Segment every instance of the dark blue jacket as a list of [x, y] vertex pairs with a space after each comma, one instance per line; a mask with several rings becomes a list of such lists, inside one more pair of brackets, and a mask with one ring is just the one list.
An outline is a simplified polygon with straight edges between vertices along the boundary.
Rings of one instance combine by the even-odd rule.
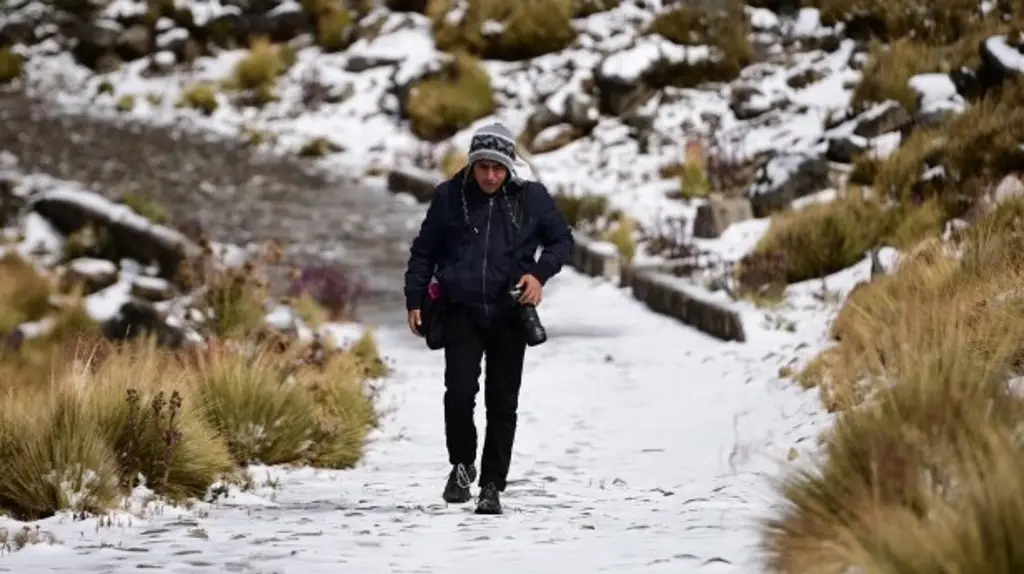
[[[431, 278], [436, 277], [446, 298], [451, 302], [468, 306], [491, 318], [507, 312], [514, 305], [507, 292], [524, 273], [532, 274], [543, 284], [556, 274], [568, 260], [574, 246], [572, 232], [545, 186], [538, 182], [523, 182], [521, 186], [510, 180], [496, 194], [488, 195], [481, 190], [466, 168], [451, 179], [438, 185], [418, 234], [412, 243], [405, 281], [407, 309], [419, 309]], [[536, 258], [538, 246], [543, 246], [543, 254]]]

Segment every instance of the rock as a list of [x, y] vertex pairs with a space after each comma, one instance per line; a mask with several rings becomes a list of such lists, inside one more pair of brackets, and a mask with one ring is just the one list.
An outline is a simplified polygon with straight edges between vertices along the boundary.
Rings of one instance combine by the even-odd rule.
[[82, 286], [87, 294], [94, 293], [114, 284], [118, 278], [118, 268], [115, 263], [102, 259], [83, 257], [70, 261], [59, 279], [63, 290], [68, 290], [76, 286]]
[[407, 193], [411, 195], [420, 203], [428, 203], [433, 198], [436, 187], [444, 178], [440, 174], [410, 167], [392, 169], [388, 175], [387, 186], [389, 191], [396, 194], [401, 193]]
[[870, 146], [866, 138], [850, 135], [852, 136], [839, 137], [831, 138], [828, 142], [828, 147], [826, 153], [826, 157], [829, 161], [847, 164], [852, 163], [860, 155], [867, 151]]
[[872, 108], [859, 116], [856, 120], [857, 124], [854, 130], [854, 135], [871, 139], [886, 133], [897, 131], [903, 133], [913, 125], [913, 119], [907, 110], [900, 103], [893, 101], [887, 101]]
[[198, 38], [200, 42], [226, 49], [235, 49], [244, 45], [249, 32], [249, 22], [239, 13], [225, 12], [211, 19], [204, 27], [200, 29]]
[[992, 36], [982, 41], [979, 48], [982, 63], [978, 72], [978, 76], [984, 91], [998, 86], [1009, 79], [1024, 76], [1024, 33], [1018, 31], [1015, 38], [1005, 35]]
[[730, 108], [738, 120], [749, 120], [765, 114], [773, 108], [775, 103], [768, 97], [763, 92], [760, 88], [753, 86], [740, 86], [732, 87], [730, 99]]
[[698, 207], [694, 221], [694, 228], [693, 233], [695, 237], [704, 238], [719, 238], [730, 225], [753, 218], [753, 209], [750, 200], [744, 197], [727, 198], [717, 194], [711, 194], [706, 203]]
[[1006, 176], [994, 187], [979, 197], [963, 217], [969, 222], [974, 225], [1001, 204], [1008, 201], [1024, 198], [1024, 182], [1018, 176], [1010, 174]]
[[589, 94], [575, 93], [568, 94], [564, 102], [564, 107], [562, 119], [576, 128], [581, 135], [586, 135], [592, 132], [597, 125], [600, 119], [600, 114], [597, 103]]
[[263, 33], [269, 36], [272, 42], [287, 42], [300, 35], [315, 28], [316, 22], [314, 15], [301, 9], [297, 3], [282, 3], [281, 5], [268, 13], [265, 17], [255, 19], [253, 25], [254, 31]]
[[974, 100], [980, 97], [984, 93], [984, 88], [976, 72], [968, 67], [963, 67], [950, 73], [950, 78], [954, 84], [958, 93], [963, 97], [969, 100]]
[[886, 246], [871, 249], [870, 255], [871, 261], [871, 266], [870, 275], [871, 279], [882, 276], [888, 276], [893, 274], [897, 271], [900, 259], [900, 252], [894, 248]]
[[159, 266], [162, 276], [169, 279], [175, 275], [180, 264], [200, 256], [202, 252], [199, 246], [178, 231], [168, 227], [154, 224], [125, 206], [110, 201], [100, 196], [83, 192], [57, 189], [41, 193], [31, 202], [31, 208], [45, 218], [61, 233], [68, 235], [92, 225], [105, 229], [117, 251], [125, 256], [143, 263], [156, 262]]
[[387, 8], [394, 12], [406, 12], [425, 13], [428, 2], [428, 0], [385, 0], [385, 4]]
[[120, 25], [110, 20], [80, 21], [74, 28], [73, 34], [77, 42], [71, 52], [78, 62], [97, 71], [111, 71], [106, 69], [111, 65], [114, 50], [123, 31]]
[[0, 229], [13, 222], [25, 204], [25, 199], [15, 192], [16, 186], [16, 182], [0, 176]]
[[141, 335], [153, 335], [159, 345], [178, 349], [184, 345], [186, 338], [184, 329], [169, 324], [166, 318], [152, 303], [136, 299], [132, 299], [124, 303], [116, 316], [104, 322], [101, 326], [101, 330], [105, 338], [116, 341], [131, 340]]
[[545, 153], [559, 149], [579, 138], [579, 134], [575, 127], [569, 124], [563, 123], [547, 128], [539, 133], [530, 143], [529, 147], [531, 152], [540, 154]]
[[118, 56], [126, 61], [131, 61], [146, 56], [152, 51], [153, 45], [153, 37], [151, 31], [145, 26], [138, 24], [130, 27], [123, 32], [117, 39], [116, 48]]
[[28, 22], [22, 21], [12, 21], [0, 26], [0, 46], [11, 46], [19, 44], [30, 45], [35, 44], [38, 39], [36, 32], [37, 27]]
[[750, 199], [755, 217], [760, 218], [789, 207], [794, 200], [822, 190], [829, 186], [829, 165], [827, 159], [803, 153], [786, 153], [772, 158], [759, 168], [755, 174], [754, 182], [747, 191], [747, 195]]
[[156, 302], [168, 300], [174, 296], [174, 286], [168, 281], [158, 277], [140, 276], [132, 278], [131, 292], [133, 296], [146, 301]]
[[374, 68], [390, 66], [394, 66], [400, 63], [400, 59], [391, 57], [369, 54], [351, 54], [346, 60], [344, 69], [348, 72], [355, 73], [360, 73]]
[[[596, 67], [593, 73], [599, 96], [599, 109], [604, 114], [616, 116], [621, 116], [641, 105], [654, 95], [655, 91], [644, 85], [641, 80], [644, 70], [635, 70], [636, 64], [632, 65], [629, 74], [618, 68], [624, 63], [620, 60], [625, 54], [621, 52], [612, 54], [604, 58]], [[646, 46], [634, 46], [632, 50], [638, 50]]]

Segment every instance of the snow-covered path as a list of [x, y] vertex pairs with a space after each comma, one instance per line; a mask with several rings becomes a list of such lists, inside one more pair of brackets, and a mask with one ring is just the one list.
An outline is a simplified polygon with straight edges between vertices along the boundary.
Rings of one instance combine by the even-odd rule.
[[[155, 512], [144, 519], [115, 517], [112, 525], [52, 519], [43, 524], [62, 540], [63, 545], [31, 547], [0, 558], [1, 572], [137, 572], [144, 567], [165, 572], [382, 573], [486, 572], [495, 573], [613, 572], [617, 573], [754, 572], [752, 520], [768, 506], [766, 479], [792, 445], [814, 436], [821, 420], [815, 393], [802, 393], [777, 380], [778, 367], [799, 340], [791, 334], [761, 334], [748, 344], [722, 344], [649, 311], [615, 287], [567, 270], [549, 284], [541, 316], [549, 327], [550, 342], [528, 352], [518, 437], [503, 517], [477, 517], [470, 505], [445, 507], [439, 496], [447, 470], [442, 427], [442, 359], [398, 327], [381, 329], [379, 339], [398, 370], [384, 392], [386, 404], [392, 407], [362, 467], [349, 471], [258, 469], [254, 476], [264, 484], [253, 492], [239, 493], [217, 504]], [[477, 417], [483, 431], [482, 404]]]

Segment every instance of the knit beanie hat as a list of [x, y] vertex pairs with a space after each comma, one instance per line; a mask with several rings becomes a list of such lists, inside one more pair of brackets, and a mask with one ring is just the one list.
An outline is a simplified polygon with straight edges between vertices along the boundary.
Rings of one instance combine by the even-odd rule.
[[516, 145], [515, 138], [505, 126], [499, 123], [494, 123], [479, 128], [473, 135], [468, 156], [468, 164], [472, 165], [476, 162], [482, 160], [492, 161], [501, 164], [509, 171], [509, 175], [513, 176], [515, 171], [516, 151]]

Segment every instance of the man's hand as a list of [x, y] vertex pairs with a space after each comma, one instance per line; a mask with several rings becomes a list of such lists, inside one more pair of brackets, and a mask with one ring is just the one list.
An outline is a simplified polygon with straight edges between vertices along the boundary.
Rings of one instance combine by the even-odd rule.
[[420, 330], [419, 330], [422, 324], [421, 314], [421, 310], [415, 309], [408, 312], [408, 324], [412, 333], [417, 336], [421, 336]]
[[540, 304], [543, 294], [543, 288], [539, 280], [531, 274], [524, 274], [515, 286], [522, 289], [523, 291], [518, 301], [522, 304], [535, 306]]

